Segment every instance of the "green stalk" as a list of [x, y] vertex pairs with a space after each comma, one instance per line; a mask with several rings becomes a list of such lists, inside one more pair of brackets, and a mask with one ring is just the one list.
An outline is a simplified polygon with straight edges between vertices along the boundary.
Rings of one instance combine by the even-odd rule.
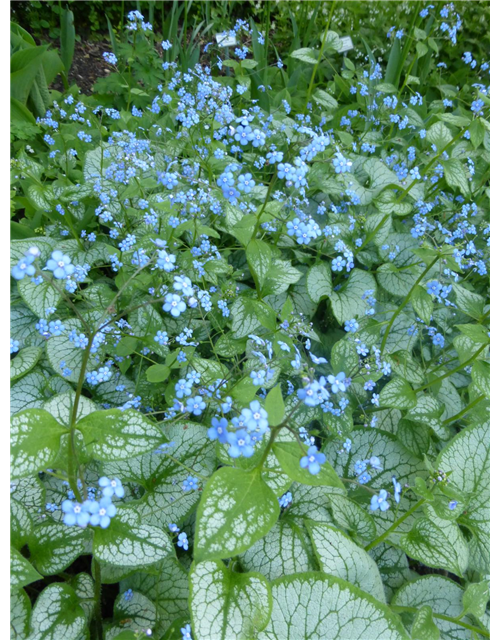
[[434, 265], [438, 261], [439, 257], [436, 257], [426, 268], [422, 273], [417, 279], [412, 287], [406, 296], [401, 304], [396, 311], [392, 316], [388, 324], [382, 341], [381, 348], [381, 354], [384, 352], [385, 346], [391, 329], [396, 319], [400, 313], [408, 303], [410, 301], [412, 293], [426, 275]]
[[378, 545], [386, 539], [405, 519], [423, 505], [426, 501], [426, 499], [421, 499], [412, 507], [404, 514], [398, 519], [382, 534], [366, 546], [365, 547], [365, 551], [368, 551]]
[[270, 35], [269, 37], [270, 25], [271, 2], [268, 2], [266, 8], [266, 23], [265, 46], [265, 64], [264, 79], [266, 78], [267, 72], [266, 74], [268, 63], [269, 65], [268, 58], [269, 45]]
[[[432, 611], [432, 616], [438, 619], [447, 621], [456, 624], [481, 635], [487, 638], [490, 638], [490, 633], [456, 618], [442, 614], [439, 614]], [[412, 613], [416, 613], [420, 610], [415, 607], [411, 607], [395, 605], [391, 605], [391, 608], [394, 612], [399, 613], [405, 612]]]
[[101, 603], [101, 568], [99, 562], [94, 558], [94, 591], [95, 607], [94, 620], [95, 622], [97, 639], [102, 640], [103, 636], [102, 620]]
[[483, 393], [473, 401], [457, 414], [449, 418], [442, 423], [443, 426], [450, 424], [459, 420], [463, 416], [470, 411], [473, 407], [481, 402], [486, 397]]
[[315, 76], [321, 60], [324, 48], [326, 43], [326, 39], [330, 24], [332, 19], [333, 13], [334, 8], [336, 3], [335, 0], [331, 2], [331, 7], [324, 33], [319, 54], [318, 60], [314, 67], [308, 90], [306, 99], [305, 110], [307, 109], [307, 104], [309, 103], [314, 83]]
[[439, 377], [424, 385], [415, 390], [415, 393], [417, 393], [428, 388], [454, 374], [460, 371], [475, 360], [478, 355], [487, 347], [489, 343], [488, 344], [482, 345], [468, 360], [463, 363], [459, 364], [458, 366]]

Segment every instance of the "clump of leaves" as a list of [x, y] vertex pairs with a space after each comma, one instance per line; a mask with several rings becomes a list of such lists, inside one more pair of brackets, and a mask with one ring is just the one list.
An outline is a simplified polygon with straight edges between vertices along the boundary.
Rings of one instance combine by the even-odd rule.
[[[197, 65], [184, 74], [173, 61], [157, 58], [161, 76], [140, 95], [132, 89], [113, 106], [68, 92], [37, 122], [40, 132], [29, 149], [16, 149], [12, 164], [13, 203], [11, 360], [12, 460], [12, 637], [81, 639], [95, 638], [331, 638], [488, 637], [488, 527], [489, 269], [489, 120], [488, 63], [460, 50], [470, 82], [448, 84], [439, 42], [460, 48], [461, 19], [453, 5], [426, 8], [389, 35], [416, 60], [399, 75], [369, 56], [361, 65], [339, 55], [344, 41], [327, 26], [319, 47], [301, 47], [269, 69], [265, 64], [266, 38], [243, 20], [236, 22], [234, 55], [222, 59], [214, 44], [213, 69]], [[131, 46], [149, 47], [147, 56], [157, 56], [147, 20], [135, 10], [128, 15]], [[119, 75], [122, 62], [111, 51], [105, 57]]]

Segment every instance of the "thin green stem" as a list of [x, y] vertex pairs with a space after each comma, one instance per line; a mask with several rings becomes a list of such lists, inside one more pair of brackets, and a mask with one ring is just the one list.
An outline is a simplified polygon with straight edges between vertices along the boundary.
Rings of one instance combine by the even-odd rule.
[[101, 568], [99, 562], [94, 558], [94, 595], [95, 605], [94, 618], [96, 629], [96, 636], [98, 640], [102, 640], [103, 636], [102, 620], [101, 603]]
[[381, 348], [381, 355], [384, 351], [385, 347], [389, 334], [394, 323], [396, 319], [401, 312], [409, 302], [413, 293], [415, 289], [426, 275], [432, 268], [438, 260], [440, 256], [437, 256], [426, 268], [417, 279], [406, 296], [401, 304], [396, 311], [392, 316], [388, 324], [382, 341]]
[[[438, 619], [444, 620], [463, 627], [474, 632], [479, 634], [487, 638], [490, 638], [490, 633], [487, 631], [458, 619], [453, 617], [442, 614], [437, 613], [432, 610], [432, 616]], [[415, 607], [411, 607], [396, 605], [391, 605], [391, 608], [394, 612], [399, 613], [407, 612], [410, 613], [417, 613], [419, 609]]]
[[365, 550], [368, 551], [383, 542], [392, 532], [396, 530], [399, 525], [426, 502], [426, 499], [421, 499], [397, 520], [382, 534], [366, 546], [365, 545]]
[[308, 89], [306, 101], [306, 110], [308, 102], [309, 103], [314, 83], [315, 76], [321, 60], [325, 46], [328, 32], [336, 2], [332, 1], [330, 11], [325, 28], [319, 54], [318, 60], [315, 65], [313, 71]]
[[479, 396], [462, 410], [462, 411], [442, 422], [443, 426], [456, 422], [467, 413], [475, 406], [487, 397], [483, 394]]
[[474, 361], [481, 352], [487, 347], [489, 343], [483, 345], [465, 362], [460, 364], [456, 367], [450, 370], [445, 374], [416, 389], [416, 393], [426, 389], [456, 373], [460, 371]]

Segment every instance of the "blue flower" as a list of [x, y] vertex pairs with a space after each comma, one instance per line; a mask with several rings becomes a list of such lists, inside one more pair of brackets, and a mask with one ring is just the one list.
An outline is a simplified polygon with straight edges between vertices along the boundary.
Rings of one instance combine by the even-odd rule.
[[24, 257], [20, 259], [18, 263], [13, 268], [11, 273], [13, 277], [17, 280], [21, 280], [26, 276], [24, 275], [32, 276], [35, 274], [36, 270], [35, 266], [32, 264], [35, 260], [35, 256], [27, 253]]
[[202, 411], [206, 408], [206, 403], [204, 402], [202, 397], [198, 395], [199, 396], [191, 397], [189, 398], [186, 404], [186, 408], [188, 412], [193, 413], [193, 415], [201, 415]]
[[454, 510], [457, 506], [457, 501], [453, 500], [449, 502], [448, 506], [450, 510]]
[[133, 591], [132, 589], [128, 589], [128, 590], [124, 592], [123, 597], [126, 602], [128, 602], [132, 600], [133, 596]]
[[221, 444], [225, 444], [227, 441], [228, 434], [227, 430], [228, 422], [226, 418], [220, 418], [214, 417], [211, 421], [212, 427], [209, 428], [207, 434], [210, 440], [214, 440], [218, 439]]
[[86, 527], [90, 520], [90, 515], [85, 506], [77, 502], [73, 502], [70, 500], [64, 500], [61, 507], [64, 514], [63, 521], [66, 525], [70, 526], [79, 525], [82, 529]]
[[292, 501], [292, 492], [288, 492], [279, 498], [279, 504], [281, 508], [286, 508]]
[[265, 370], [260, 370], [258, 371], [253, 371], [250, 373], [250, 377], [252, 380], [254, 386], [261, 386], [265, 383], [266, 379], [266, 374]]
[[104, 497], [98, 502], [93, 500], [88, 506], [89, 512], [91, 513], [90, 520], [90, 524], [94, 526], [99, 526], [104, 529], [108, 528], [112, 517], [116, 516], [116, 507], [112, 502], [111, 497]]
[[394, 497], [395, 501], [399, 504], [401, 497], [401, 490], [402, 492], [401, 484], [397, 481], [396, 476], [392, 476], [392, 480], [394, 488]]
[[331, 385], [331, 389], [332, 393], [338, 393], [339, 391], [344, 392], [346, 391], [346, 386], [345, 382], [346, 376], [344, 372], [341, 372], [335, 375], [329, 375], [327, 379]]
[[179, 534], [177, 542], [177, 545], [185, 550], [188, 550], [189, 546], [187, 535], [187, 534], [183, 532]]
[[165, 302], [162, 309], [166, 312], [170, 312], [173, 317], [177, 317], [186, 310], [186, 303], [182, 300], [180, 296], [176, 294], [168, 293], [165, 299]]
[[354, 466], [354, 470], [357, 475], [358, 475], [365, 471], [367, 467], [367, 461], [365, 460], [359, 460], [355, 462]]
[[194, 293], [194, 289], [193, 289], [191, 280], [186, 276], [178, 276], [178, 275], [174, 277], [173, 288], [177, 291], [181, 291], [183, 295], [188, 296], [192, 296]]
[[250, 435], [247, 431], [241, 429], [236, 432], [230, 432], [227, 436], [227, 442], [231, 445], [228, 451], [229, 457], [236, 458], [242, 456], [247, 458], [252, 456], [254, 452]]
[[369, 482], [371, 479], [371, 477], [369, 473], [365, 471], [366, 472], [361, 473], [358, 478], [358, 482], [361, 484], [365, 484]]
[[352, 165], [352, 161], [348, 160], [339, 152], [334, 155], [336, 156], [332, 161], [336, 174], [349, 172]]
[[390, 506], [387, 500], [388, 495], [388, 491], [381, 489], [378, 496], [376, 495], [372, 496], [370, 504], [370, 508], [372, 511], [376, 511], [379, 509], [384, 512], [388, 510]]
[[264, 433], [268, 430], [268, 415], [266, 410], [261, 407], [258, 400], [255, 400], [250, 403], [249, 408], [242, 409], [241, 416], [248, 431], [256, 431]]
[[73, 274], [75, 270], [75, 266], [71, 262], [71, 258], [67, 255], [63, 254], [61, 250], [55, 250], [52, 254], [46, 265], [45, 269], [52, 271], [55, 278], [58, 279], [64, 279]]
[[190, 475], [189, 475], [183, 483], [182, 488], [185, 492], [198, 489], [198, 480], [197, 478]]
[[192, 640], [191, 632], [191, 628], [190, 624], [186, 624], [186, 626], [182, 628], [181, 629], [182, 636], [182, 640]]
[[159, 250], [158, 253], [158, 258], [156, 264], [157, 267], [167, 272], [169, 272], [175, 269], [176, 257], [174, 254], [169, 254], [163, 250]]
[[354, 319], [346, 321], [344, 328], [346, 332], [348, 332], [355, 333], [359, 327], [359, 326], [358, 322]]
[[115, 495], [119, 498], [124, 498], [125, 492], [121, 482], [118, 478], [109, 479], [108, 477], [101, 477], [98, 482], [98, 483], [102, 490], [102, 495], [105, 497], [112, 497]]
[[10, 354], [15, 353], [19, 351], [20, 342], [11, 338], [10, 341]]
[[312, 475], [317, 475], [321, 469], [321, 465], [325, 463], [327, 457], [322, 453], [318, 452], [317, 446], [311, 446], [308, 450], [307, 456], [301, 457], [300, 464], [301, 468], [305, 469], [307, 468]]
[[383, 467], [379, 458], [375, 456], [373, 456], [369, 459], [369, 463], [372, 468], [378, 470], [383, 470]]
[[252, 177], [250, 173], [242, 174], [238, 177], [238, 186], [243, 192], [249, 194], [252, 189], [255, 185], [255, 182]]

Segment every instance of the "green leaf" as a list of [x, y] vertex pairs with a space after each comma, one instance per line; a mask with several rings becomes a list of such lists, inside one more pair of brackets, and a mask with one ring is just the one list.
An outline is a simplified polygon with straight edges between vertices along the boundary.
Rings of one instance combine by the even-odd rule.
[[258, 286], [262, 288], [267, 275], [270, 269], [272, 261], [272, 254], [270, 246], [262, 240], [256, 239], [252, 239], [248, 244], [246, 248], [246, 255], [249, 267], [253, 277]]
[[131, 599], [125, 597], [124, 592], [116, 598], [113, 609], [114, 619], [118, 624], [108, 630], [106, 635], [113, 636], [115, 630], [127, 629], [140, 632], [147, 628], [152, 629], [156, 627], [157, 613], [156, 608], [149, 598], [139, 592], [134, 592]]
[[280, 385], [277, 385], [270, 390], [265, 399], [264, 407], [268, 414], [268, 421], [271, 426], [278, 426], [282, 421], [285, 414], [285, 408]]
[[441, 451], [436, 460], [435, 466], [450, 474], [450, 483], [463, 493], [474, 496], [465, 513], [460, 516], [458, 520], [459, 524], [468, 528], [472, 534], [472, 538], [469, 543], [471, 557], [469, 565], [484, 573], [488, 572], [489, 560], [489, 424], [482, 424], [465, 429], [458, 433], [448, 445]]
[[155, 383], [162, 382], [168, 378], [171, 372], [171, 368], [164, 364], [157, 364], [149, 367], [146, 371], [146, 378], [148, 382]]
[[82, 418], [77, 424], [77, 428], [84, 436], [86, 442], [92, 449], [93, 458], [105, 461], [125, 460], [148, 452], [156, 448], [165, 441], [165, 437], [160, 427], [145, 418], [140, 412], [130, 409], [123, 411], [115, 409], [96, 411]]
[[11, 420], [11, 478], [15, 479], [30, 475], [51, 466], [59, 451], [61, 435], [67, 431], [46, 411], [41, 409], [28, 409], [13, 416]]
[[475, 118], [472, 123], [469, 129], [470, 135], [470, 139], [475, 149], [476, 149], [483, 143], [485, 134], [485, 128], [480, 118]]
[[212, 475], [203, 492], [197, 514], [194, 554], [195, 560], [226, 558], [239, 554], [251, 546], [268, 532], [277, 520], [280, 512], [277, 498], [261, 477], [259, 469], [248, 471], [236, 468], [223, 467]]
[[290, 54], [290, 57], [297, 59], [308, 64], [316, 64], [318, 61], [316, 57], [315, 58], [315, 53], [313, 49], [309, 48], [301, 48], [297, 49]]
[[485, 580], [481, 582], [469, 584], [463, 596], [463, 615], [471, 614], [480, 619], [484, 614], [490, 598], [488, 581]]
[[108, 529], [96, 528], [94, 533], [93, 552], [96, 559], [100, 561], [122, 567], [144, 567], [155, 563], [168, 556], [173, 556], [175, 552], [170, 537], [159, 528], [145, 524], [130, 524], [124, 518], [120, 516], [124, 509], [119, 509], [117, 515], [112, 519]]
[[70, 369], [71, 373], [64, 378], [71, 382], [77, 382], [83, 365], [84, 350], [68, 340], [67, 332], [74, 330], [79, 334], [85, 332], [81, 323], [79, 320], [73, 318], [64, 321], [64, 324], [66, 332], [59, 336], [53, 336], [48, 339], [46, 348], [48, 358], [54, 371], [62, 375], [61, 362], [65, 361], [65, 367]]
[[10, 504], [11, 517], [10, 522], [11, 544], [14, 547], [19, 550], [25, 545], [31, 533], [33, 526], [33, 524], [30, 513], [26, 507], [22, 503], [15, 499], [11, 499]]
[[336, 99], [324, 90], [320, 89], [316, 89], [312, 96], [314, 101], [323, 106], [329, 109], [333, 110], [338, 108], [338, 103]]
[[383, 388], [380, 394], [380, 402], [381, 406], [390, 407], [398, 409], [410, 409], [417, 404], [417, 399], [414, 391], [406, 380], [402, 378], [396, 377], [389, 381]]
[[419, 394], [416, 405], [410, 409], [406, 415], [407, 419], [433, 429], [441, 439], [448, 440], [450, 436], [448, 429], [442, 425], [442, 421], [441, 416], [444, 410], [444, 406], [433, 396], [429, 394]]
[[[404, 585], [396, 593], [391, 604], [419, 609], [424, 606], [429, 606], [435, 614], [439, 614], [451, 618], [457, 618], [462, 610], [462, 604], [463, 588], [453, 580], [437, 575], [426, 575]], [[435, 617], [434, 622], [441, 634], [441, 640], [454, 640], [470, 638], [470, 634], [459, 623]], [[464, 621], [470, 625], [474, 622], [466, 617]], [[413, 614], [404, 614], [410, 616], [410, 621]]]
[[386, 291], [398, 297], [402, 297], [408, 294], [416, 281], [418, 276], [414, 269], [404, 269], [400, 270], [395, 264], [389, 263], [384, 263], [377, 268], [377, 281]]
[[73, 12], [67, 8], [62, 11], [61, 18], [61, 35], [60, 37], [61, 47], [60, 51], [61, 55], [61, 59], [67, 75], [69, 73], [73, 59], [75, 44], [75, 30], [73, 16]]
[[330, 295], [330, 300], [333, 313], [338, 322], [342, 324], [346, 321], [357, 317], [364, 314], [366, 307], [366, 302], [362, 299], [362, 295], [368, 290], [376, 290], [376, 283], [374, 277], [368, 272], [357, 269], [353, 269], [350, 273], [346, 285], [340, 292], [332, 291]]
[[477, 360], [473, 363], [471, 375], [475, 385], [481, 394], [484, 394], [488, 399], [490, 396], [490, 369], [489, 364]]
[[25, 347], [19, 351], [13, 360], [11, 360], [10, 367], [10, 377], [11, 381], [17, 380], [29, 372], [36, 365], [42, 354], [42, 349], [38, 347]]
[[312, 301], [317, 303], [322, 299], [331, 295], [333, 291], [332, 282], [332, 274], [330, 266], [326, 262], [322, 262], [308, 269], [306, 280], [307, 291]]
[[10, 616], [11, 640], [15, 640], [28, 637], [29, 631], [29, 620], [31, 612], [31, 602], [24, 589], [20, 589], [20, 590], [10, 595]]
[[[30, 278], [25, 278], [17, 283], [18, 289], [21, 296], [29, 308], [36, 314], [37, 318], [45, 318], [46, 314], [46, 310], [50, 307], [57, 307], [61, 299], [61, 294], [54, 288], [50, 282], [43, 281], [41, 284], [34, 284]], [[66, 335], [64, 340], [68, 341]]]
[[473, 341], [479, 344], [488, 344], [490, 340], [488, 334], [488, 332], [486, 328], [478, 324], [455, 324], [455, 328], [459, 329], [462, 333]]
[[426, 324], [430, 324], [433, 307], [433, 302], [432, 297], [420, 286], [416, 286], [411, 295], [411, 302], [417, 316], [421, 318]]
[[427, 566], [446, 569], [459, 576], [463, 576], [468, 565], [469, 555], [467, 544], [457, 524], [434, 516], [433, 519], [423, 518], [416, 521], [410, 532], [401, 537], [399, 543], [401, 547], [409, 557], [418, 560]]
[[[323, 451], [341, 478], [356, 478], [354, 467], [356, 460], [365, 460], [374, 455], [380, 458], [383, 470], [369, 468], [369, 473], [372, 479], [370, 484], [376, 487], [392, 487], [392, 476], [396, 474], [397, 480], [402, 484], [413, 484], [414, 478], [418, 475], [429, 476], [423, 462], [409, 452], [394, 435], [375, 428], [367, 429], [363, 427], [355, 427], [349, 435], [352, 442], [350, 452], [340, 454], [338, 442], [329, 443], [324, 447]], [[376, 511], [370, 514], [376, 526], [378, 535], [386, 531], [393, 523], [395, 519], [395, 512], [392, 508], [385, 512]], [[406, 511], [416, 500], [411, 501], [410, 497], [407, 493], [401, 500], [399, 507], [400, 513]], [[410, 515], [398, 528], [398, 532], [409, 530], [415, 518]], [[396, 541], [399, 534], [391, 534], [388, 541]], [[370, 499], [364, 494], [364, 502], [367, 507]], [[311, 515], [311, 519], [319, 520]], [[292, 511], [294, 506], [292, 502]]]
[[11, 591], [15, 591], [42, 578], [42, 576], [35, 570], [31, 564], [18, 550], [11, 546], [10, 555], [10, 587]]
[[440, 152], [452, 141], [453, 137], [450, 131], [446, 125], [442, 121], [437, 121], [429, 127], [427, 132], [426, 139], [431, 145], [434, 144], [436, 145], [438, 152]]
[[[180, 527], [199, 499], [200, 491], [183, 492], [182, 484], [187, 475], [184, 464], [203, 476], [208, 476], [216, 469], [215, 444], [207, 438], [207, 428], [203, 425], [188, 421], [168, 426], [168, 437], [171, 441], [164, 454], [149, 453], [142, 456], [123, 461], [110, 462], [104, 466], [103, 473], [109, 477], [118, 477], [123, 481], [141, 485], [144, 489], [144, 495], [133, 503], [134, 509], [140, 514], [142, 522], [167, 530], [170, 523], [177, 523]], [[199, 486], [204, 486], [201, 480]]]
[[212, 640], [216, 638], [237, 638], [241, 640], [254, 640], [256, 631], [264, 630], [269, 621], [272, 607], [271, 590], [267, 580], [259, 573], [237, 573], [228, 569], [221, 561], [208, 560], [195, 564], [190, 571], [190, 604], [191, 618], [197, 640]]
[[271, 268], [268, 272], [262, 291], [262, 296], [267, 296], [271, 294], [277, 295], [286, 292], [291, 284], [295, 284], [301, 279], [302, 275], [301, 271], [292, 266], [291, 261], [285, 260], [273, 259]]
[[[181, 615], [187, 615], [189, 590], [188, 573], [175, 557], [167, 557], [154, 566], [149, 568], [147, 573], [143, 572], [135, 573], [121, 582], [123, 590], [131, 589], [147, 596], [154, 604], [161, 620], [161, 629], [165, 628]], [[161, 631], [157, 626], [157, 631]]]
[[337, 525], [344, 529], [351, 535], [356, 535], [366, 540], [370, 540], [376, 536], [376, 529], [373, 520], [365, 509], [364, 509], [354, 501], [340, 494], [332, 494], [330, 498], [332, 509], [333, 518]]
[[453, 288], [456, 298], [456, 303], [459, 310], [476, 319], [480, 319], [482, 315], [485, 302], [482, 296], [472, 292], [464, 287], [453, 282]]
[[348, 536], [332, 526], [311, 521], [305, 521], [321, 570], [328, 574], [345, 580], [355, 585], [378, 600], [385, 603], [385, 594], [381, 577], [375, 561], [369, 556], [365, 550], [354, 543]]
[[274, 442], [272, 449], [283, 469], [291, 479], [306, 485], [319, 486], [329, 486], [344, 489], [343, 484], [328, 461], [323, 464], [319, 473], [315, 475], [311, 474], [307, 469], [303, 469], [300, 465], [301, 458], [307, 455], [307, 448], [302, 446], [297, 442]]
[[302, 572], [316, 569], [316, 565], [313, 559], [307, 533], [304, 528], [300, 526], [300, 520], [295, 521], [285, 516], [278, 521], [265, 537], [259, 540], [249, 549], [240, 556], [239, 561], [245, 571], [257, 571], [264, 575], [268, 580], [273, 580], [282, 576], [298, 572]]
[[449, 187], [457, 187], [463, 195], [468, 196], [470, 192], [470, 188], [465, 169], [461, 161], [455, 158], [443, 161], [442, 163], [445, 179]]
[[74, 591], [68, 584], [54, 583], [45, 588], [38, 597], [33, 609], [31, 620], [31, 631], [30, 640], [75, 640], [79, 640], [86, 627], [87, 621], [83, 610]]
[[432, 610], [428, 605], [424, 605], [415, 615], [412, 627], [412, 640], [440, 640], [440, 632], [433, 620]]
[[320, 572], [311, 572], [281, 577], [272, 583], [273, 606], [270, 623], [263, 632], [257, 635], [257, 640], [336, 640], [379, 638], [385, 640], [408, 640], [408, 636], [398, 617], [386, 606], [348, 582]]
[[338, 340], [333, 346], [331, 350], [331, 356], [330, 361], [333, 372], [345, 372], [348, 377], [354, 373], [358, 369], [359, 363], [359, 357], [354, 343], [347, 340]]
[[256, 310], [252, 303], [255, 302], [251, 299], [243, 297], [238, 297], [231, 307], [232, 329], [234, 338], [245, 338], [250, 334], [261, 327], [261, 323], [257, 315]]
[[401, 549], [382, 543], [369, 551], [369, 554], [376, 562], [383, 581], [387, 599], [390, 600], [397, 589], [412, 579], [412, 574], [409, 568], [407, 557]]
[[34, 527], [28, 539], [31, 560], [38, 571], [44, 575], [54, 575], [70, 566], [87, 548], [90, 537], [90, 531], [79, 527], [69, 527], [62, 523], [46, 521]]

